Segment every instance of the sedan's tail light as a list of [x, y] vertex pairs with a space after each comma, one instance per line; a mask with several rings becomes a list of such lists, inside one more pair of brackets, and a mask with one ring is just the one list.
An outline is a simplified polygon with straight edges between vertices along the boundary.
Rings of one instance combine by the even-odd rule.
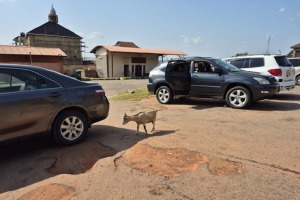
[[282, 76], [282, 70], [280, 69], [269, 69], [268, 72], [274, 76]]
[[105, 96], [105, 91], [103, 90], [95, 90], [95, 93], [99, 96]]

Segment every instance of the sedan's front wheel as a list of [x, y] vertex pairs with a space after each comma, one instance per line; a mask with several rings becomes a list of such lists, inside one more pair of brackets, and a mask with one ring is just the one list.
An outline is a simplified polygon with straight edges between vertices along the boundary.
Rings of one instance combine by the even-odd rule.
[[88, 124], [87, 120], [85, 116], [79, 112], [74, 110], [69, 110], [71, 111], [66, 111], [61, 113], [56, 119], [54, 122], [52, 129], [52, 134], [54, 142], [60, 145], [72, 145], [82, 141], [87, 133], [88, 128]]
[[173, 98], [173, 95], [170, 89], [168, 88], [170, 87], [165, 86], [161, 86], [161, 88], [160, 86], [156, 92], [156, 97], [159, 102], [159, 103], [163, 104], [167, 104], [172, 102]]
[[229, 106], [233, 108], [244, 108], [248, 106], [251, 102], [252, 101], [251, 96], [251, 94], [247, 88], [240, 86], [236, 86], [238, 87], [234, 87], [229, 90], [226, 95], [226, 102], [228, 105]]

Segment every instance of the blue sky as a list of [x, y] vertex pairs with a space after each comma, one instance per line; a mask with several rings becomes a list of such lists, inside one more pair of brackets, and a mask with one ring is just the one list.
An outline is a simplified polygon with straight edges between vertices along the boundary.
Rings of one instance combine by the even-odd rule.
[[[1, 20], [0, 39], [0, 45], [7, 45], [12, 44], [12, 39], [22, 32], [27, 32], [39, 26], [48, 21], [48, 15], [53, 4], [59, 19], [59, 24], [69, 29], [82, 37], [87, 47], [87, 52], [97, 45], [113, 45], [118, 41], [131, 41], [143, 48], [180, 50], [191, 56], [209, 56], [219, 58], [229, 57], [241, 52], [248, 52], [252, 54], [266, 53], [268, 40], [270, 35], [269, 53], [277, 53], [288, 54], [291, 46], [300, 43], [300, 0], [254, 0], [250, 1], [234, 0], [217, 0], [213, 1], [195, 0], [104, 0], [51, 0], [0, 0], [0, 16]], [[85, 53], [86, 58], [93, 55]]]

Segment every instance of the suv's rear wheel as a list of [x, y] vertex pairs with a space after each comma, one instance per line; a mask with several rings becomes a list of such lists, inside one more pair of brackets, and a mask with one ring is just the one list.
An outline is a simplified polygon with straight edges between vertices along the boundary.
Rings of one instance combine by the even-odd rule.
[[61, 145], [72, 145], [82, 141], [87, 133], [88, 127], [88, 123], [86, 117], [79, 112], [74, 110], [71, 110], [63, 112], [55, 119], [52, 129], [52, 134], [54, 142]]
[[168, 88], [170, 87], [165, 86], [161, 86], [161, 88], [160, 86], [156, 92], [156, 97], [158, 101], [162, 104], [166, 104], [171, 103], [173, 99], [173, 95], [170, 89]]
[[299, 74], [296, 78], [296, 84], [299, 85], [300, 85], [300, 76]]
[[241, 86], [238, 86], [234, 87], [229, 90], [228, 91], [226, 95], [226, 101], [228, 105], [229, 106], [233, 108], [244, 108], [248, 106], [251, 103], [252, 99], [250, 91], [246, 88]]

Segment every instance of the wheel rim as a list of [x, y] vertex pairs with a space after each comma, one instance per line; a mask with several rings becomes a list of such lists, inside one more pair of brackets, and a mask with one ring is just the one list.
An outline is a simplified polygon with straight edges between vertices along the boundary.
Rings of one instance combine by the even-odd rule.
[[74, 140], [80, 137], [84, 130], [84, 125], [80, 118], [79, 118], [75, 116], [71, 116], [67, 118], [62, 122], [62, 123], [60, 127], [60, 132], [63, 137], [68, 140]]
[[299, 85], [300, 85], [300, 77], [299, 75], [296, 79], [296, 84]]
[[248, 98], [246, 93], [242, 90], [234, 90], [234, 91], [230, 93], [229, 98], [230, 103], [235, 106], [237, 107], [241, 107], [245, 105], [247, 101], [247, 97]]
[[160, 91], [159, 89], [158, 96], [159, 100], [163, 103], [165, 103], [169, 100], [170, 96], [170, 94], [167, 89], [161, 89]]

